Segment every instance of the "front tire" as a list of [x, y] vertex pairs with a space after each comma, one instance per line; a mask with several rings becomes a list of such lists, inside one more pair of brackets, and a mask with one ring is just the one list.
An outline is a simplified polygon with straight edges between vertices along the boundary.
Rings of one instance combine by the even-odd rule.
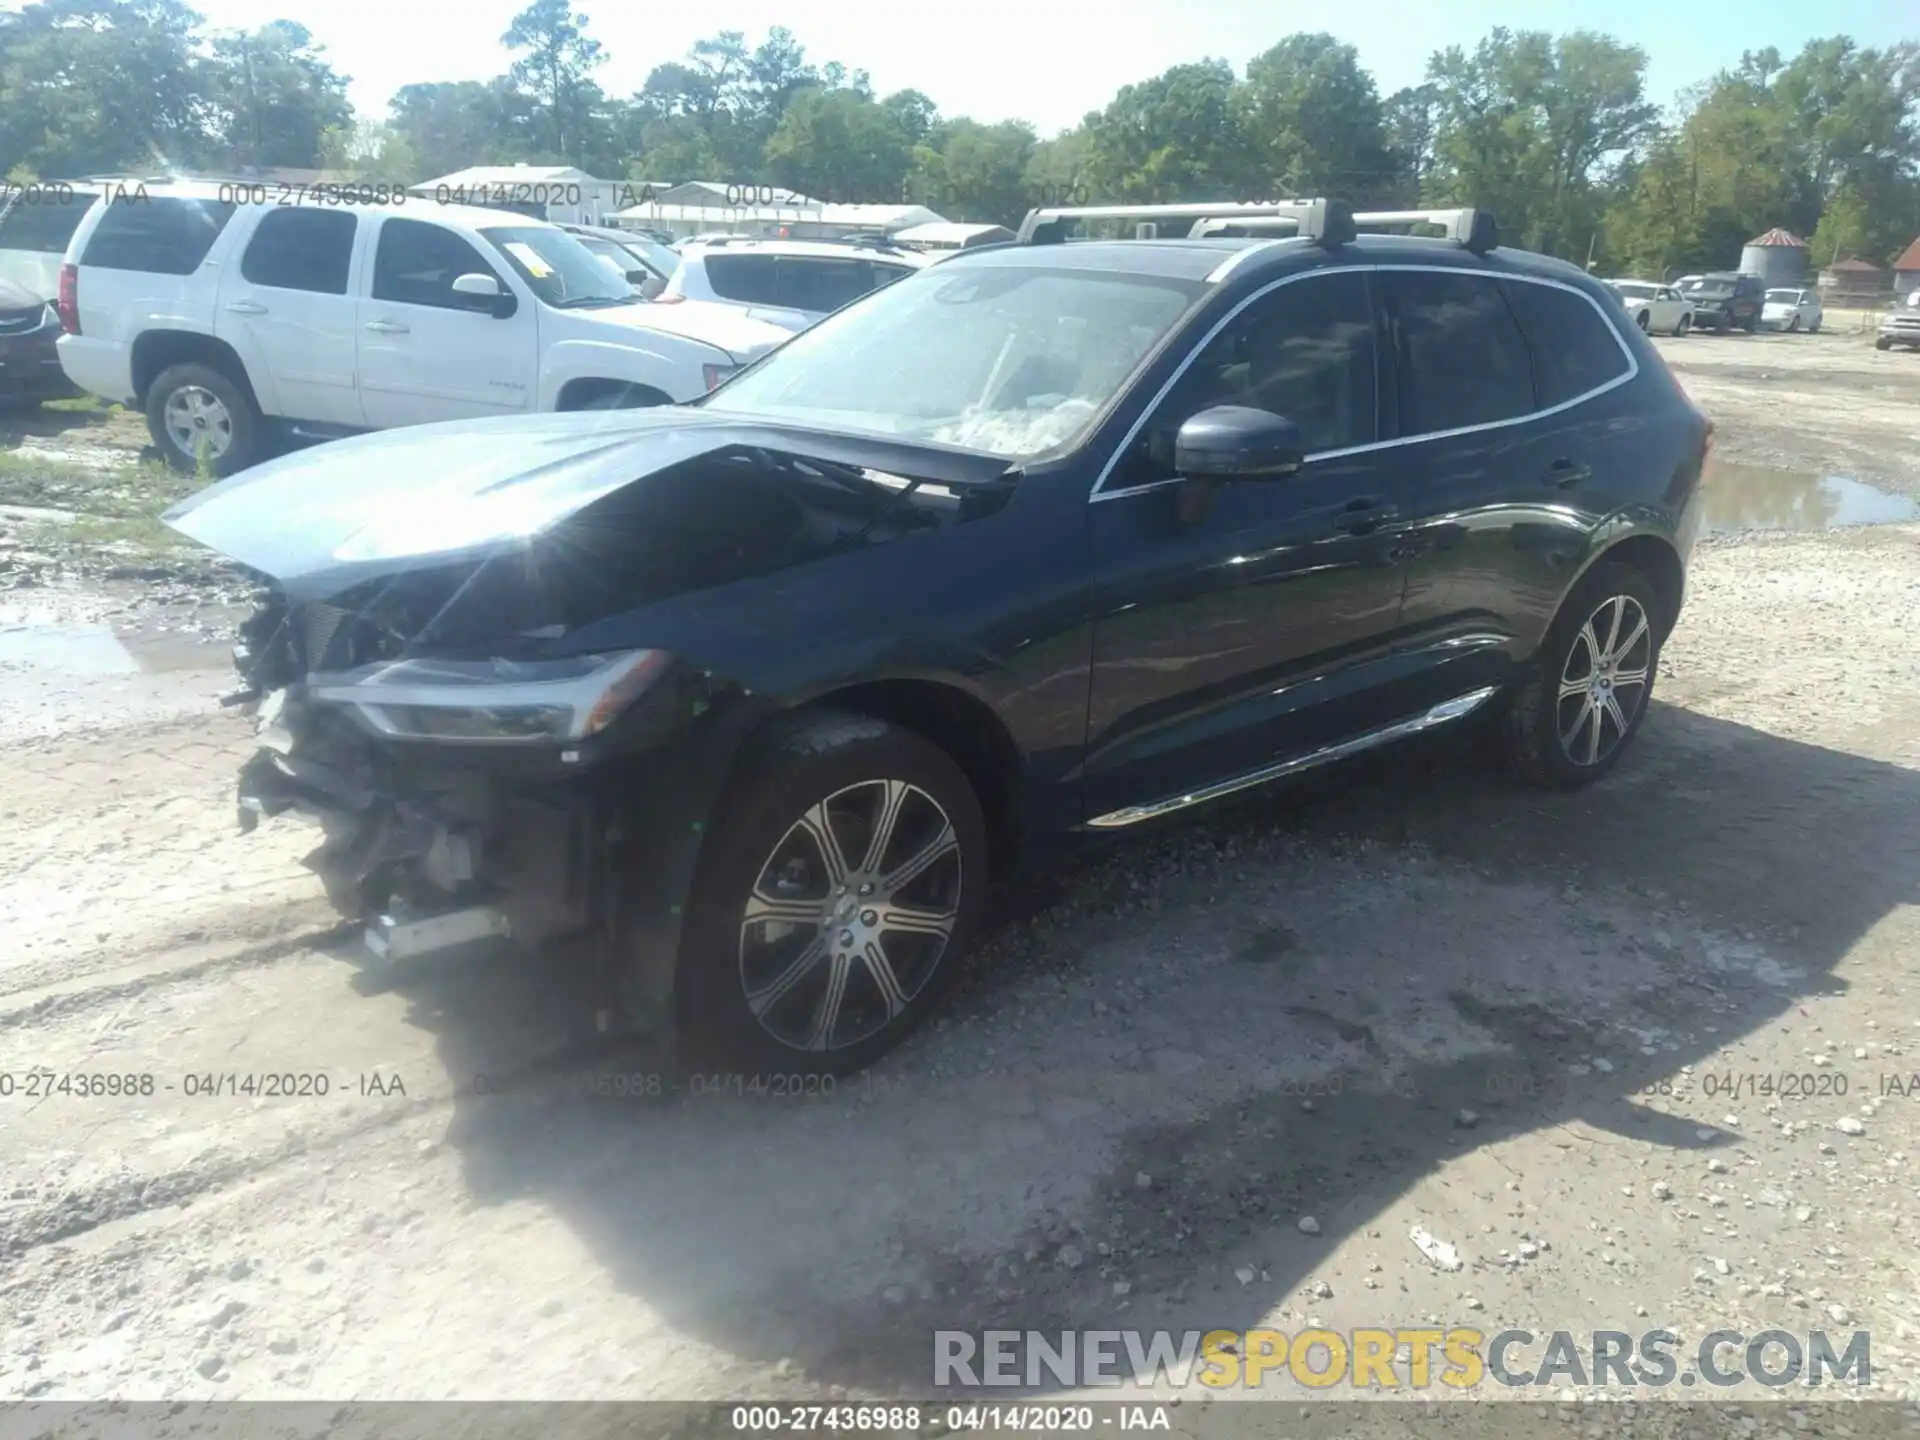
[[1877, 337], [1875, 341], [1875, 349], [1882, 351], [1890, 351], [1893, 347], [1893, 342], [1889, 339], [1882, 337]]
[[214, 366], [193, 362], [167, 367], [148, 389], [146, 413], [151, 439], [168, 464], [176, 470], [197, 474], [203, 449], [210, 472], [217, 477], [227, 477], [252, 464], [259, 455], [261, 417], [247, 391]]
[[681, 1028], [693, 1051], [751, 1074], [846, 1074], [862, 1069], [892, 1048], [931, 1010], [953, 976], [978, 922], [989, 865], [986, 822], [972, 784], [947, 752], [910, 731], [859, 715], [824, 713], [796, 719], [757, 746], [715, 813], [723, 817], [696, 885], [682, 946], [677, 993]]
[[1690, 333], [1692, 326], [1692, 316], [1684, 313], [1678, 321], [1673, 332], [1675, 337], [1683, 337]]
[[1638, 327], [1644, 333], [1650, 333], [1650, 311], [1642, 310], [1635, 316]]
[[1800, 328], [1800, 318], [1796, 315], [1790, 319], [1786, 329], [1788, 333], [1797, 333]]
[[1508, 759], [1521, 778], [1531, 785], [1566, 790], [1580, 788], [1599, 780], [1617, 764], [1644, 719], [1652, 693], [1665, 623], [1658, 594], [1646, 574], [1624, 563], [1604, 561], [1587, 574], [1564, 603], [1534, 661], [1532, 673], [1512, 699], [1506, 714], [1505, 736]]

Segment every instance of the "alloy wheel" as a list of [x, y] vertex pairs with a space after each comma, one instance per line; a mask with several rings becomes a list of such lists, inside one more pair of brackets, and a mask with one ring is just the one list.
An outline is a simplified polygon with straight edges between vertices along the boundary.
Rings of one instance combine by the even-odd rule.
[[760, 866], [743, 909], [739, 931], [739, 977], [747, 1007], [765, 1031], [786, 1046], [809, 1051], [837, 1051], [868, 1039], [904, 1013], [936, 973], [958, 921], [963, 879], [959, 838], [948, 814], [928, 792], [904, 781], [885, 779], [851, 785], [816, 803], [791, 825]]
[[1653, 653], [1653, 637], [1649, 618], [1639, 602], [1629, 595], [1617, 594], [1600, 603], [1577, 632], [1560, 679], [1556, 712], [1556, 730], [1564, 755], [1577, 766], [1600, 765], [1621, 744], [1647, 697]]
[[209, 459], [219, 459], [231, 447], [233, 440], [233, 419], [226, 406], [213, 392], [198, 386], [183, 386], [168, 396], [164, 409], [164, 425], [169, 438], [183, 455], [197, 459], [203, 450]]

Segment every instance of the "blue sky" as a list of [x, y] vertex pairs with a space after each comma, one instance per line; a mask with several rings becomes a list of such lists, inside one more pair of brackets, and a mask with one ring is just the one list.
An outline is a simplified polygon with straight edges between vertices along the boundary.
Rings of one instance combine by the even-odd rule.
[[[1293, 7], [1257, 0], [981, 0], [883, 5], [842, 0], [710, 0], [689, 4], [575, 0], [611, 56], [599, 79], [614, 94], [635, 90], [653, 65], [680, 57], [695, 38], [729, 27], [756, 39], [774, 24], [785, 24], [808, 48], [809, 58], [868, 69], [880, 92], [912, 87], [926, 92], [947, 114], [1030, 119], [1046, 134], [1076, 123], [1085, 111], [1103, 105], [1120, 85], [1190, 59], [1217, 55], [1240, 65], [1293, 29], [1327, 29], [1356, 45], [1384, 93], [1420, 80], [1428, 54], [1451, 43], [1469, 45], [1493, 25], [1563, 31], [1586, 24], [1640, 45], [1650, 54], [1649, 97], [1666, 105], [1680, 89], [1737, 60], [1741, 50], [1773, 44], [1788, 54], [1810, 36], [1847, 33], [1867, 45], [1920, 36], [1920, 0], [1617, 0], [1602, 9], [1585, 0], [1347, 0], [1330, 7]], [[327, 48], [337, 68], [353, 77], [352, 98], [363, 114], [382, 115], [391, 91], [409, 81], [484, 78], [504, 68], [498, 38], [523, 0], [325, 0], [193, 0], [213, 26], [255, 26], [280, 16], [302, 21]]]

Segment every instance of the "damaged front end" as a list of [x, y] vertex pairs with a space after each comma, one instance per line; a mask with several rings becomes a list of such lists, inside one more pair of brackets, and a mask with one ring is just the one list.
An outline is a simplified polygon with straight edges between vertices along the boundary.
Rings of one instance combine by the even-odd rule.
[[194, 495], [164, 517], [178, 531], [228, 556], [259, 580], [258, 600], [234, 647], [243, 688], [228, 699], [256, 717], [260, 750], [242, 769], [238, 799], [243, 828], [291, 809], [318, 821], [323, 840], [308, 860], [343, 916], [370, 921], [369, 942], [388, 956], [504, 933], [526, 946], [593, 936], [627, 1013], [654, 1014], [669, 984], [703, 833], [739, 743], [772, 704], [722, 669], [744, 617], [772, 614], [779, 604], [751, 586], [782, 573], [986, 514], [1010, 492], [1002, 460], [809, 433], [678, 410], [520, 418], [414, 428], [341, 442], [273, 460]]
[[408, 640], [376, 618], [393, 609], [393, 586], [362, 610], [315, 602], [297, 605], [271, 589], [262, 592], [234, 650], [244, 689], [232, 699], [254, 713], [259, 749], [241, 768], [237, 798], [242, 829], [291, 809], [319, 823], [323, 839], [306, 861], [343, 917], [370, 921], [369, 944], [392, 956], [506, 934], [532, 946], [592, 930], [601, 917], [607, 835], [617, 788], [605, 773], [582, 779], [583, 761], [637, 696], [662, 678], [670, 657], [647, 650], [553, 660], [414, 658]]

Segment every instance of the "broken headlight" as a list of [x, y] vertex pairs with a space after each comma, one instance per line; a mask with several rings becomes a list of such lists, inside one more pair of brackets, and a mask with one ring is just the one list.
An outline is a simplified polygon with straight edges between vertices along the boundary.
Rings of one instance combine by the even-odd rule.
[[311, 699], [345, 705], [372, 730], [383, 736], [454, 743], [503, 744], [574, 742], [600, 734], [647, 689], [671, 661], [667, 653], [650, 649], [547, 660], [463, 660], [420, 658], [377, 662], [345, 673], [312, 675], [307, 692]]

